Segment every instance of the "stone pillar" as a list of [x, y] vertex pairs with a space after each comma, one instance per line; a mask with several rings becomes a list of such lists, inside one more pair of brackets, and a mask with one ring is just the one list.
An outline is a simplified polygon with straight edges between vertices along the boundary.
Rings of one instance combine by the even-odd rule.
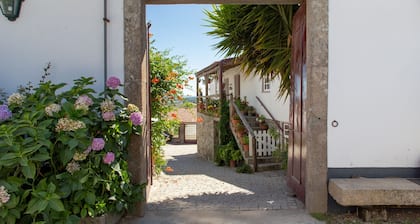
[[179, 130], [179, 142], [180, 144], [184, 144], [185, 142], [185, 123], [182, 122], [180, 125]]
[[305, 201], [306, 209], [311, 213], [323, 213], [327, 212], [327, 201], [328, 197], [327, 186], [327, 113], [328, 79], [328, 0], [306, 0], [307, 12], [307, 71], [307, 93], [305, 117], [307, 125], [307, 131], [304, 133], [307, 145], [305, 155], [306, 153]]
[[[146, 118], [148, 114], [147, 108], [148, 102], [147, 86], [149, 81], [147, 70], [147, 60], [146, 48], [147, 50], [146, 36], [147, 32], [145, 18], [145, 7], [144, 0], [124, 0], [124, 69], [125, 73], [124, 78], [125, 83], [124, 92], [130, 101], [138, 106]], [[148, 179], [147, 173], [148, 169], [147, 153], [150, 148], [150, 140], [149, 142], [150, 131], [148, 127], [148, 123], [145, 123], [142, 136], [132, 136], [128, 148], [128, 168], [132, 175], [132, 182], [137, 183], [145, 183]], [[132, 212], [131, 215], [136, 216], [142, 216], [144, 213], [145, 202], [140, 202]]]

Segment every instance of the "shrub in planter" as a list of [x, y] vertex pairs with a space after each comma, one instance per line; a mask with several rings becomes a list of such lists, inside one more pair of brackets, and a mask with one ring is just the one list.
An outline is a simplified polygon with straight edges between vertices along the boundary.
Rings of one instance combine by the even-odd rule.
[[144, 186], [131, 183], [127, 160], [127, 148], [131, 134], [141, 134], [142, 115], [136, 105], [130, 104], [126, 107], [121, 103], [125, 98], [118, 90], [121, 81], [115, 77], [109, 77], [106, 90], [99, 94], [89, 87], [94, 83], [93, 78], [82, 78], [76, 80], [71, 88], [66, 91], [61, 90], [67, 84], [54, 84], [50, 81], [42, 80], [35, 89], [29, 88], [22, 92], [13, 94], [0, 107], [0, 223], [79, 223], [82, 217], [94, 217], [109, 213], [124, 213], [140, 200]]

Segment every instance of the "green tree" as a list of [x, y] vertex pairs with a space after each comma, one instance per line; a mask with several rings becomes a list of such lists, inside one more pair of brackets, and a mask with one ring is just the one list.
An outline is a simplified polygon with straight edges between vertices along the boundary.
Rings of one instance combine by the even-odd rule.
[[152, 128], [151, 132], [152, 138], [152, 158], [154, 162], [154, 168], [155, 174], [159, 174], [166, 163], [162, 149], [162, 146], [166, 144], [166, 137], [162, 134], [166, 131], [170, 131], [179, 127], [179, 121], [174, 117], [167, 117], [169, 113], [174, 110], [176, 101], [182, 100], [183, 90], [188, 83], [189, 76], [192, 72], [185, 69], [186, 63], [180, 56], [170, 56], [170, 51], [158, 51], [155, 47], [151, 47], [150, 52], [151, 93], [151, 104]]
[[206, 34], [219, 38], [219, 42], [215, 44], [215, 48], [228, 57], [234, 57], [241, 61], [244, 71], [249, 75], [253, 70], [262, 77], [281, 76], [281, 81], [279, 92], [280, 96], [284, 96], [289, 94], [290, 84], [290, 75], [292, 24], [293, 15], [299, 6], [287, 5], [221, 5], [213, 7], [213, 11], [206, 11], [208, 26], [214, 29]]

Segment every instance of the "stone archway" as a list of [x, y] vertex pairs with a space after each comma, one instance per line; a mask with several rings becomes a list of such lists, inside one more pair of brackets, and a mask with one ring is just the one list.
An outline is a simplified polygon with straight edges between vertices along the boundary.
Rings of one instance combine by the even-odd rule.
[[[305, 135], [307, 150], [302, 153], [306, 156], [305, 199], [305, 205], [308, 212], [327, 212], [327, 188], [327, 107], [328, 69], [328, 0], [306, 0], [307, 20], [307, 75], [307, 95], [306, 104], [310, 111], [303, 112], [308, 126]], [[125, 86], [124, 92], [131, 101], [139, 105], [144, 114], [148, 114], [148, 99], [147, 87], [149, 83], [147, 68], [147, 34], [145, 12], [145, 4], [230, 4], [284, 4], [299, 3], [299, 0], [124, 0], [124, 54]], [[149, 125], [147, 124], [142, 136], [134, 136], [129, 147], [129, 168], [133, 175], [133, 181], [137, 183], [148, 182], [147, 171], [148, 157], [147, 153], [150, 148], [149, 136], [150, 132]], [[140, 203], [132, 213], [138, 217], [144, 214], [144, 203]]]

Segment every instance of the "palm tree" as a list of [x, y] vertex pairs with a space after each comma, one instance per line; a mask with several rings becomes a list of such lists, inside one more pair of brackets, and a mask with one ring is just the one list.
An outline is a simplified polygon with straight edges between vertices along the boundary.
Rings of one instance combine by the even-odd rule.
[[221, 5], [219, 6], [213, 6], [213, 11], [206, 11], [208, 26], [214, 29], [206, 34], [220, 38], [219, 42], [215, 44], [215, 48], [219, 49], [219, 53], [225, 54], [228, 57], [234, 57], [240, 60], [243, 69], [248, 76], [253, 71], [262, 78], [281, 76], [281, 82], [279, 92], [279, 96], [288, 96], [290, 87], [290, 74], [292, 26], [292, 18], [298, 7], [297, 5]]

